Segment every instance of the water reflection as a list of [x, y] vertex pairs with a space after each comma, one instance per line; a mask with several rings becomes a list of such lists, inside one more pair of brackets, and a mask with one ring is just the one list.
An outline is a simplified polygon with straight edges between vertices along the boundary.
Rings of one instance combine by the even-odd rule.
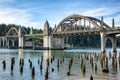
[[43, 54], [43, 58], [46, 60], [51, 58], [51, 50], [44, 50]]
[[[16, 50], [15, 51], [13, 50], [12, 51], [8, 51], [8, 52], [6, 50], [7, 54], [5, 52], [0, 53], [0, 62], [2, 62], [3, 60], [6, 60], [6, 69], [5, 70], [3, 70], [3, 64], [2, 63], [0, 63], [0, 68], [1, 73], [0, 73], [0, 80], [3, 80], [5, 78], [5, 80], [32, 80], [33, 78], [31, 76], [32, 68], [34, 67], [35, 68], [35, 75], [34, 75], [34, 80], [44, 80], [45, 79], [45, 73], [49, 73], [49, 75], [47, 76], [49, 80], [79, 80], [79, 79], [82, 79], [82, 80], [89, 80], [91, 74], [92, 75], [94, 79], [100, 80], [101, 79], [102, 80], [104, 78], [104, 80], [106, 80], [112, 78], [112, 79], [115, 79], [118, 80], [120, 77], [120, 56], [118, 54], [114, 54], [117, 55], [117, 56], [115, 60], [112, 60], [112, 57], [114, 53], [111, 53], [111, 54], [108, 53], [108, 54], [106, 53], [108, 57], [106, 57], [105, 61], [103, 62], [103, 68], [102, 68], [102, 65], [101, 65], [102, 63], [99, 61], [104, 60], [99, 57], [100, 56], [100, 54], [98, 54], [99, 53], [99, 50], [96, 50], [96, 53], [93, 53], [93, 51], [91, 51], [91, 53], [89, 52], [88, 51], [90, 51], [89, 49], [88, 51], [86, 50], [87, 52], [85, 52], [83, 50], [44, 50], [44, 51], [39, 50], [37, 51], [35, 50], [22, 50], [22, 49], [17, 50], [17, 53]], [[13, 72], [12, 72], [13, 75], [10, 75], [11, 74], [11, 70], [10, 70], [11, 66], [11, 59], [12, 57], [15, 57], [15, 65], [14, 65]], [[20, 62], [20, 57], [21, 59], [24, 59], [24, 66], [23, 67], [19, 65], [19, 62]], [[109, 72], [107, 73], [103, 73], [102, 70], [104, 68], [106, 69], [106, 68], [109, 68]], [[32, 67], [30, 68], [29, 58], [32, 64]], [[22, 68], [23, 68], [23, 71], [22, 71], [22, 76], [20, 72]], [[70, 75], [67, 75], [67, 72], [70, 71]], [[119, 63], [116, 65], [112, 66], [112, 64], [116, 64], [116, 63]], [[58, 63], [59, 63], [59, 70], [58, 70]], [[69, 65], [71, 65], [69, 70]], [[82, 68], [86, 68], [82, 70]], [[118, 51], [117, 53], [119, 53]], [[116, 62], [116, 60], [118, 61]], [[71, 64], [70, 62], [72, 62]], [[83, 65], [85, 65], [85, 67]], [[54, 55], [54, 58], [53, 58]], [[39, 62], [38, 62], [39, 59]], [[113, 63], [112, 62], [113, 61]]]
[[23, 49], [19, 49], [18, 51], [18, 55], [19, 59], [23, 58]]

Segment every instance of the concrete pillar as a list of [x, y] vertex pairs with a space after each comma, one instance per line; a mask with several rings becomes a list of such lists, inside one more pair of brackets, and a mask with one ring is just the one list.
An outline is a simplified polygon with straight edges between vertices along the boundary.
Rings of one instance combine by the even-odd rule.
[[53, 46], [52, 44], [53, 48], [54, 49], [64, 49], [64, 37], [60, 36], [55, 36], [57, 37], [53, 37], [52, 42]]
[[24, 48], [24, 37], [22, 36], [20, 37], [19, 38], [19, 48]]
[[48, 36], [50, 36], [49, 29], [49, 24], [47, 20], [46, 21], [44, 25], [43, 36], [44, 34], [43, 41], [43, 45], [44, 49], [49, 49], [49, 44], [50, 40], [49, 42], [50, 37]]
[[105, 39], [106, 35], [104, 32], [102, 32], [100, 33], [101, 39], [101, 51], [103, 54], [102, 53], [103, 57], [105, 54], [106, 42], [106, 37]]
[[101, 18], [101, 26], [103, 29], [103, 15]]
[[5, 41], [4, 37], [2, 40], [3, 44], [3, 48], [5, 45], [4, 39]]
[[84, 29], [86, 26], [86, 20], [84, 18]]
[[33, 27], [31, 27], [30, 30], [30, 35], [34, 34], [33, 33]]
[[12, 42], [12, 46], [15, 47], [15, 40], [11, 40]]
[[34, 36], [32, 39], [32, 45], [33, 49], [35, 49], [34, 40]]
[[19, 39], [18, 38], [19, 42], [18, 40], [19, 44], [19, 48], [23, 48], [24, 46], [24, 36], [22, 34], [21, 27], [19, 27], [18, 37]]
[[44, 49], [49, 49], [49, 36], [44, 36], [43, 38], [44, 42], [43, 40], [43, 45]]
[[7, 47], [9, 50], [10, 46], [9, 43], [9, 39], [5, 40], [7, 41]]
[[64, 49], [64, 37], [61, 36], [61, 44], [62, 44], [61, 48]]
[[116, 49], [116, 36], [113, 36], [112, 39], [112, 51], [114, 52], [118, 51]]
[[53, 49], [53, 36], [49, 36], [49, 41], [48, 46], [49, 44], [49, 49]]
[[114, 19], [113, 17], [112, 22], [112, 28], [115, 28]]
[[5, 47], [7, 47], [7, 39], [5, 37]]

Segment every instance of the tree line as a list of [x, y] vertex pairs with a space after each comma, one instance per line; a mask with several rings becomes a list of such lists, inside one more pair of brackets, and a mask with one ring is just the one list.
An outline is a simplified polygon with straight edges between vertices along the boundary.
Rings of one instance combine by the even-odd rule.
[[[11, 27], [13, 27], [17, 28], [21, 25], [9, 24], [8, 25], [6, 24], [0, 24], [0, 36], [5, 36]], [[22, 26], [21, 26], [23, 29], [24, 27], [24, 29], [27, 33], [28, 35], [30, 32], [30, 27]], [[36, 33], [43, 33], [43, 30], [41, 29], [33, 29], [33, 32]]]

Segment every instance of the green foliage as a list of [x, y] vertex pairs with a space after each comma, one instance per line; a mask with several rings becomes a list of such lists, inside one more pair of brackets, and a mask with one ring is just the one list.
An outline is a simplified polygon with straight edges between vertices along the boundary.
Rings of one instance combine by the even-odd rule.
[[[78, 35], [74, 35], [66, 36], [65, 39], [65, 44], [69, 45], [73, 47], [101, 47], [101, 41], [100, 43], [101, 38], [100, 40], [100, 35], [90, 34], [92, 35], [85, 34], [82, 34]], [[112, 44], [110, 40], [108, 39], [106, 42], [106, 47], [112, 47]], [[117, 41], [117, 47], [120, 47], [120, 36], [118, 36], [116, 37]]]
[[[13, 24], [7, 24], [9, 25], [4, 24], [0, 24], [0, 36], [5, 36], [10, 28], [13, 27], [19, 28], [18, 27], [20, 26]], [[30, 27], [21, 26], [23, 27], [21, 28], [25, 28], [24, 29], [27, 33], [28, 35], [30, 32]], [[36, 33], [43, 33], [42, 29], [33, 29], [33, 32]]]
[[14, 26], [18, 27], [16, 25], [12, 24], [7, 25], [5, 24], [0, 24], [0, 36], [5, 36], [10, 28], [12, 27], [16, 27]]
[[83, 34], [85, 35], [80, 34], [82, 35], [72, 35], [65, 38], [65, 43], [72, 45], [74, 47], [100, 47], [100, 36], [98, 35], [91, 35]]

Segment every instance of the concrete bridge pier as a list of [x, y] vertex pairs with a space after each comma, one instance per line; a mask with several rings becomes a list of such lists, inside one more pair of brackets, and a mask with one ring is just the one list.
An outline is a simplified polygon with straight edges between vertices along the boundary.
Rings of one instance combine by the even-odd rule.
[[2, 47], [5, 47], [5, 38], [2, 38]]
[[6, 41], [7, 45], [8, 50], [10, 47], [9, 43], [9, 39], [7, 39]]
[[19, 46], [17, 46], [21, 49], [22, 48], [24, 48], [24, 36], [22, 34], [21, 27], [19, 27], [18, 38], [19, 42], [18, 40], [19, 44], [18, 42]]
[[15, 47], [15, 40], [11, 40], [12, 44], [12, 47]]
[[106, 42], [108, 38], [109, 38], [112, 44], [112, 49], [113, 53], [116, 53], [117, 52], [116, 47], [116, 37], [113, 33], [113, 35], [108, 35], [104, 32], [102, 32], [100, 33], [101, 39], [101, 50], [102, 56], [104, 56], [106, 51]]
[[101, 32], [100, 34], [101, 38], [101, 50], [102, 56], [105, 56], [105, 51], [106, 53], [105, 47], [106, 49], [106, 36], [105, 32]]
[[44, 41], [43, 44], [44, 49], [49, 49], [51, 47], [49, 45], [50, 39], [49, 26], [49, 24], [47, 20], [46, 21], [44, 25], [43, 36], [44, 34], [43, 41]]
[[47, 20], [44, 25], [44, 29], [43, 34], [44, 35], [43, 40], [44, 41], [43, 45], [44, 49], [64, 49], [64, 37], [59, 35], [60, 36], [52, 36], [54, 35], [50, 34], [49, 29], [49, 24]]
[[20, 37], [19, 38], [19, 42], [18, 40], [19, 44], [19, 48], [21, 48], [19, 49], [24, 48], [24, 37], [22, 36]]
[[54, 36], [52, 41], [53, 47], [51, 48], [56, 49], [64, 49], [64, 37], [62, 36], [56, 36], [55, 38]]
[[113, 56], [116, 57], [116, 51], [117, 53], [116, 44], [116, 37], [117, 36], [113, 35], [108, 38], [111, 40], [112, 46]]
[[116, 37], [117, 36], [113, 35], [112, 36], [108, 38], [111, 40], [112, 46], [112, 50], [113, 52], [117, 52], [116, 47]]

